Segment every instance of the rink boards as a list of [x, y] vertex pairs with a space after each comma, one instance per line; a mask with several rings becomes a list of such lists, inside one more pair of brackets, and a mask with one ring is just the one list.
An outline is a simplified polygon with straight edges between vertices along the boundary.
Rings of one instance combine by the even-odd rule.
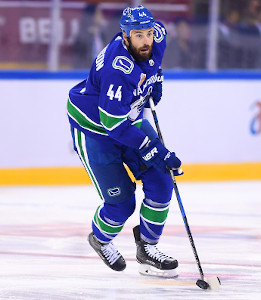
[[[230, 180], [261, 179], [261, 74], [255, 73], [219, 73], [215, 74], [201, 73], [186, 73], [171, 72], [165, 74], [163, 101], [158, 105], [157, 109], [160, 125], [167, 147], [175, 152], [181, 158], [185, 174], [180, 180], [186, 181], [203, 180]], [[66, 113], [66, 103], [69, 89], [88, 75], [84, 73], [12, 72], [1, 72], [0, 77], [1, 94], [4, 100], [1, 104], [3, 113], [0, 119], [1, 130], [0, 137], [3, 142], [0, 152], [0, 185], [16, 184], [83, 184], [91, 182], [81, 166], [80, 161], [72, 148], [72, 143]], [[147, 109], [146, 116], [150, 119], [150, 111]]]

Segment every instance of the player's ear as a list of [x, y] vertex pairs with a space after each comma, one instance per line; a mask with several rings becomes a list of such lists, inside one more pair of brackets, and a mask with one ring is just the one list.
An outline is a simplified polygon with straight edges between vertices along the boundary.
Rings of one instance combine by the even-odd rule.
[[129, 44], [127, 36], [125, 32], [123, 30], [123, 39], [126, 46], [129, 46]]

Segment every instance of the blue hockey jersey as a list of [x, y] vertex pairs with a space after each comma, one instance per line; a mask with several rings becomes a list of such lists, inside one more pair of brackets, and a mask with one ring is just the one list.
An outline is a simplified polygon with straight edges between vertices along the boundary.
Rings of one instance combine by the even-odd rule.
[[157, 80], [162, 80], [162, 78], [158, 78], [157, 73], [161, 65], [163, 56], [166, 46], [166, 31], [164, 27], [160, 22], [156, 22], [154, 29], [154, 41], [152, 49], [152, 58], [146, 61], [135, 61], [127, 49], [123, 41], [122, 33], [118, 33], [113, 39], [108, 46], [103, 49], [94, 61], [87, 79], [81, 82], [70, 90], [67, 107], [69, 120], [72, 125], [86, 134], [98, 139], [104, 139], [111, 138], [120, 143], [136, 149], [140, 148], [148, 141], [148, 137], [140, 128], [143, 116], [144, 107], [152, 90], [153, 86]]

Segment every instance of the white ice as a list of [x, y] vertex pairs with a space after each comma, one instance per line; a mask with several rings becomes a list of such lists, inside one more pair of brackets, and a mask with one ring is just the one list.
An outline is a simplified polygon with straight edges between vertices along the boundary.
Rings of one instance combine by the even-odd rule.
[[135, 246], [131, 228], [139, 222], [139, 207], [143, 196], [140, 185], [137, 190], [137, 206], [135, 214], [128, 220], [124, 228], [114, 243], [127, 261], [127, 268], [122, 272], [112, 271], [103, 263], [87, 242], [86, 238], [91, 229], [91, 220], [97, 206], [101, 203], [93, 187], [89, 186], [53, 187], [0, 187], [0, 299], [31, 299], [69, 300], [94, 299], [148, 299], [199, 300], [203, 299], [218, 300], [253, 300], [261, 298], [261, 181], [249, 182], [192, 183], [178, 183], [180, 193], [204, 272], [207, 277], [218, 276], [223, 284], [218, 291], [200, 290], [195, 284], [199, 274], [176, 199], [173, 197], [168, 218], [163, 235], [158, 246], [160, 250], [179, 260], [179, 276], [176, 280], [142, 276], [138, 272], [139, 266], [135, 260]]

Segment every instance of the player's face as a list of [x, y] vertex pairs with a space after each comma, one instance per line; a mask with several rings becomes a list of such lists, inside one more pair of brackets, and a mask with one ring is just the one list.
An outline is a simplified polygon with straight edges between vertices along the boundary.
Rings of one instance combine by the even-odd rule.
[[154, 28], [148, 28], [150, 29], [136, 30], [132, 30], [131, 32], [131, 36], [128, 42], [127, 46], [128, 46], [132, 55], [136, 60], [141, 61], [145, 61], [149, 59], [150, 59], [151, 55], [152, 48], [154, 35]]

